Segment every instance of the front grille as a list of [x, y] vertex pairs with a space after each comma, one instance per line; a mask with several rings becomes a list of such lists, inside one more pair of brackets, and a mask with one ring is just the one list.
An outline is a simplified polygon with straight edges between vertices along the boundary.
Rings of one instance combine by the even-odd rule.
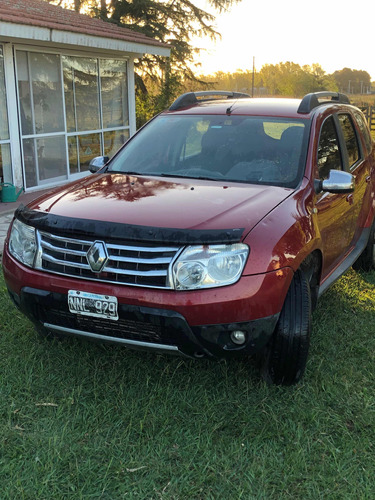
[[38, 317], [43, 319], [44, 322], [58, 326], [62, 326], [109, 337], [161, 344], [176, 344], [176, 339], [169, 335], [167, 330], [158, 325], [143, 321], [126, 318], [121, 318], [117, 321], [108, 321], [107, 319], [88, 317], [73, 314], [67, 311], [51, 308], [46, 308], [39, 306]]
[[38, 231], [38, 238], [39, 252], [36, 267], [49, 272], [72, 277], [126, 285], [162, 288], [171, 288], [168, 279], [168, 268], [181, 248], [175, 247], [137, 244], [133, 245], [109, 243], [105, 243], [109, 258], [103, 269], [98, 273], [92, 270], [85, 255], [95, 241], [75, 239]]

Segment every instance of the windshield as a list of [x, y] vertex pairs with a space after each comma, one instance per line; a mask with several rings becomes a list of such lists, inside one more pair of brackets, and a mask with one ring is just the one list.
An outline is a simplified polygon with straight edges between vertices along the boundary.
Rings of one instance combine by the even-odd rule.
[[303, 145], [308, 141], [302, 139], [307, 135], [306, 120], [243, 116], [179, 115], [161, 115], [153, 120], [128, 143], [110, 163], [108, 171], [134, 174], [209, 179], [217, 181], [228, 181], [296, 187], [300, 178], [305, 153]]

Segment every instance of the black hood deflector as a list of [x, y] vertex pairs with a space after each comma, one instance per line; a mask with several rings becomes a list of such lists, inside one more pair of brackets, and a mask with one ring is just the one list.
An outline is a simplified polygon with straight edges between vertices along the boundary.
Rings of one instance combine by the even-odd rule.
[[108, 242], [115, 240], [138, 242], [186, 245], [193, 244], [227, 244], [240, 242], [245, 228], [229, 229], [207, 230], [151, 227], [136, 225], [77, 218], [56, 215], [49, 213], [32, 210], [21, 204], [15, 213], [17, 219], [39, 230], [62, 236], [84, 239], [102, 239]]

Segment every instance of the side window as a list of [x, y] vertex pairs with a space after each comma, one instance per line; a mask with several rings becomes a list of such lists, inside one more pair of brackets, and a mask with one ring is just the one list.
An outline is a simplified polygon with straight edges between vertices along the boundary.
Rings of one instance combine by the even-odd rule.
[[322, 179], [328, 178], [330, 169], [342, 170], [342, 163], [338, 140], [333, 118], [329, 117], [323, 124], [320, 135], [317, 160], [319, 173], [319, 177]]
[[360, 153], [356, 133], [350, 116], [346, 114], [339, 114], [338, 116], [339, 120], [342, 130], [347, 149], [349, 163], [349, 167], [352, 167], [360, 158]]
[[355, 118], [361, 132], [364, 138], [365, 143], [366, 147], [368, 153], [370, 153], [372, 149], [372, 142], [369, 130], [363, 116], [358, 113], [355, 113]]

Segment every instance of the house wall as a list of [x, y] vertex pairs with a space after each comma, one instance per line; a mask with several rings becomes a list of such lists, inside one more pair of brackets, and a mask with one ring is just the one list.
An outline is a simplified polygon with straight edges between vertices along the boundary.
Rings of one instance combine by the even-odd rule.
[[22, 45], [10, 42], [4, 43], [0, 41], [0, 175], [4, 182], [11, 182], [28, 190], [33, 190], [56, 185], [87, 175], [89, 162], [93, 157], [102, 155], [111, 157], [135, 130], [134, 68], [132, 54], [91, 52], [34, 45]]

